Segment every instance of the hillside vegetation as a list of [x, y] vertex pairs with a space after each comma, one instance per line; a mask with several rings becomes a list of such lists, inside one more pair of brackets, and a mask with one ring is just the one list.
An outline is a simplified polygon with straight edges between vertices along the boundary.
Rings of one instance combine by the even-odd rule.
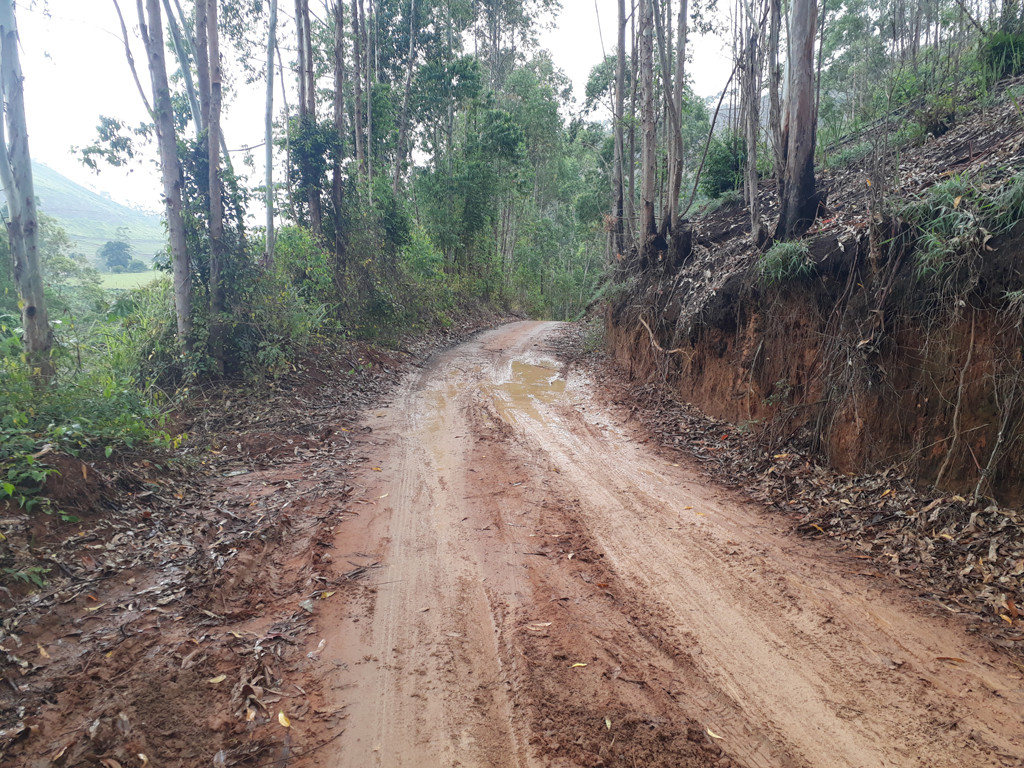
[[56, 219], [64, 229], [77, 250], [91, 259], [106, 242], [125, 238], [132, 247], [136, 256], [148, 262], [166, 249], [166, 238], [163, 225], [159, 215], [127, 207], [87, 189], [41, 163], [35, 162], [33, 168], [36, 192], [42, 212]]

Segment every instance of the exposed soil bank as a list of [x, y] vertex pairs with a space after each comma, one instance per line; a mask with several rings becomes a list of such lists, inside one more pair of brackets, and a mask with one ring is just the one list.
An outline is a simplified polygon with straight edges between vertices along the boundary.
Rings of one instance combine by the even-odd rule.
[[[893, 465], [913, 480], [967, 496], [977, 493], [1014, 505], [1024, 500], [1024, 374], [1021, 293], [1024, 283], [1018, 268], [1023, 243], [1019, 226], [991, 239], [977, 222], [978, 242], [965, 235], [936, 274], [924, 274], [922, 235], [901, 206], [916, 199], [935, 216], [957, 217], [964, 214], [966, 195], [943, 204], [931, 190], [962, 177], [994, 199], [1011, 185], [1011, 169], [1019, 167], [1024, 126], [1010, 103], [965, 121], [939, 139], [907, 150], [883, 172], [865, 162], [824, 176], [820, 184], [829, 191], [829, 211], [807, 236], [810, 269], [799, 277], [780, 277], [763, 273], [760, 254], [749, 245], [747, 212], [735, 204], [694, 223], [692, 250], [681, 260], [636, 269], [608, 316], [608, 342], [615, 357], [635, 379], [670, 382], [680, 396], [708, 414], [763, 433], [771, 446], [800, 434], [842, 472], [865, 472]], [[761, 193], [770, 214], [772, 192], [766, 184]], [[879, 178], [890, 184], [896, 187], [878, 195]]]

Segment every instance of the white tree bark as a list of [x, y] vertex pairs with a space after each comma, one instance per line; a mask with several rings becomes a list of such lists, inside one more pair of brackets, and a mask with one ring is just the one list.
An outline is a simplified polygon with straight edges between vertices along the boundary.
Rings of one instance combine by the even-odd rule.
[[9, 214], [7, 228], [10, 240], [14, 277], [21, 312], [27, 361], [34, 376], [46, 382], [55, 374], [51, 356], [53, 337], [44, 296], [38, 244], [38, 222], [27, 132], [22, 69], [18, 53], [18, 34], [12, 0], [0, 0], [0, 83], [3, 93], [5, 131], [0, 124], [0, 176], [6, 196]]
[[142, 0], [136, 1], [140, 27], [145, 43], [153, 93], [153, 109], [161, 171], [165, 208], [172, 261], [172, 276], [178, 336], [187, 347], [192, 329], [192, 300], [191, 261], [188, 253], [182, 207], [183, 176], [178, 154], [170, 90], [167, 79], [160, 0], [145, 0], [145, 10]]
[[269, 268], [273, 264], [275, 239], [274, 218], [273, 159], [274, 66], [274, 54], [276, 46], [277, 0], [270, 0], [267, 50], [265, 128], [265, 188], [266, 230], [264, 260], [264, 266]]

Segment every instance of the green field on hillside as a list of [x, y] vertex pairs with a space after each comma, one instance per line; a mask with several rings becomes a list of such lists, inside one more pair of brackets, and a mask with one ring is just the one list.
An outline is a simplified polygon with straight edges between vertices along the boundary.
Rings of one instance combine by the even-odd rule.
[[111, 290], [124, 290], [136, 288], [147, 285], [166, 273], [154, 270], [144, 272], [115, 274], [109, 273], [101, 273], [101, 285], [104, 289]]
[[74, 244], [74, 249], [92, 259], [100, 247], [108, 241], [118, 239], [120, 230], [124, 232], [136, 258], [147, 262], [166, 248], [166, 238], [161, 217], [157, 214], [127, 207], [82, 186], [42, 164], [33, 162], [33, 172], [36, 190], [41, 211], [57, 219]]

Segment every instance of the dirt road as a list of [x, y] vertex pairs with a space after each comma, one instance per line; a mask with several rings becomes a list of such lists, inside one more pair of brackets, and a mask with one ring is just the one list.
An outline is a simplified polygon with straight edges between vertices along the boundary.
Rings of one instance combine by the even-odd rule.
[[586, 378], [574, 373], [563, 376], [548, 346], [556, 324], [524, 322], [504, 326], [440, 355], [402, 385], [389, 408], [371, 413], [358, 515], [338, 528], [335, 559], [359, 565], [378, 563], [359, 600], [325, 601], [322, 691], [343, 719], [342, 735], [302, 762], [321, 766], [716, 766], [850, 768], [1024, 765], [1024, 695], [1021, 672], [967, 632], [961, 620], [907, 594], [833, 547], [792, 537], [781, 522], [708, 482], [682, 460], [661, 455], [589, 397]]

